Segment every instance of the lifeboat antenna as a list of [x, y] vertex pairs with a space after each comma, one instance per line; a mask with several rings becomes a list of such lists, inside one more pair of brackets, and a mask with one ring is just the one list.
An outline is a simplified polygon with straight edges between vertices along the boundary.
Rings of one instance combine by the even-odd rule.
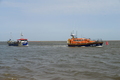
[[71, 32], [72, 39], [73, 38], [75, 38], [77, 36]]
[[76, 32], [76, 39], [77, 37], [77, 30]]

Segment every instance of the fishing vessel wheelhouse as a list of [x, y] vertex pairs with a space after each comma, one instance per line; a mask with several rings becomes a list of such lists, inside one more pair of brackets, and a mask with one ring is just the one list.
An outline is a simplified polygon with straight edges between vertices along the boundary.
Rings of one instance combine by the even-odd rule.
[[101, 40], [92, 40], [89, 38], [90, 39], [84, 38], [77, 38], [76, 35], [71, 33], [72, 38], [67, 40], [67, 43], [69, 47], [102, 47], [103, 41]]

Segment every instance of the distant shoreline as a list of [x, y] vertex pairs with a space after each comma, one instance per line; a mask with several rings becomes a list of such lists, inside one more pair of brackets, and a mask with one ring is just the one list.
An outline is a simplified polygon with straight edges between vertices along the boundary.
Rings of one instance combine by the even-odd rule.
[[[27, 41], [30, 42], [67, 42], [65, 41]], [[102, 40], [105, 41], [120, 41], [120, 40]], [[0, 41], [1, 42], [8, 42], [6, 41]]]
[[31, 42], [66, 42], [64, 41], [28, 41]]
[[[65, 41], [28, 41], [31, 42], [67, 42]], [[120, 40], [102, 40], [105, 41], [120, 41]]]

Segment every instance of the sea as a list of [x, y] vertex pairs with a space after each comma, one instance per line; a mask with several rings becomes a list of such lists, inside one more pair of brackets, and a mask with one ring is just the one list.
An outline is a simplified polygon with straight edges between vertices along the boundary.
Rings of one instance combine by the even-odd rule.
[[38, 42], [29, 42], [29, 46], [28, 47], [24, 47], [8, 46], [6, 42], [0, 42], [0, 80], [120, 80], [120, 41], [108, 41], [109, 44], [107, 46], [104, 41], [103, 47], [68, 47], [66, 41], [42, 41]]

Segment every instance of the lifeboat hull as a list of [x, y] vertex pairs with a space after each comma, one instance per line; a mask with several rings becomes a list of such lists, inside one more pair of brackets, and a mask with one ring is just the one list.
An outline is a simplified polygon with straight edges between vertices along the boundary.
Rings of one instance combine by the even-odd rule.
[[87, 47], [93, 47], [102, 46], [103, 44], [103, 42], [96, 42], [92, 43], [88, 43], [76, 44], [68, 44], [69, 47], [84, 47], [82, 46]]

